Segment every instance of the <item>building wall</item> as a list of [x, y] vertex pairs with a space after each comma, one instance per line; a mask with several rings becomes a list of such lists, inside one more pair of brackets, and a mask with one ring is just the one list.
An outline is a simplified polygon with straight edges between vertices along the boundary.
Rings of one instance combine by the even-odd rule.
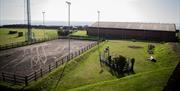
[[[99, 28], [100, 35], [101, 37], [110, 38], [114, 38], [129, 39], [145, 40], [160, 41], [175, 41], [176, 39], [176, 34], [175, 32], [165, 31], [161, 31], [147, 30], [143, 30], [127, 29], [117, 29], [103, 28]], [[87, 34], [91, 36], [95, 36], [98, 35], [98, 29], [96, 28], [88, 28], [87, 30]]]

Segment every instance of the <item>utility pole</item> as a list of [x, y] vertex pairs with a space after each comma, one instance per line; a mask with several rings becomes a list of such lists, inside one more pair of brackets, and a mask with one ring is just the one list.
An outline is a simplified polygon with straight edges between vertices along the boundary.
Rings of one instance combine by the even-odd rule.
[[[70, 8], [71, 2], [66, 1], [66, 2], [68, 5], [68, 30], [70, 33]], [[70, 59], [70, 36], [68, 36], [68, 45], [69, 49], [68, 47], [69, 51], [69, 61]]]
[[[103, 61], [101, 59], [100, 46], [99, 47], [100, 39], [100, 32], [99, 27], [100, 15], [100, 11], [97, 11], [98, 15], [98, 52], [99, 56], [100, 66], [102, 67], [101, 61]], [[102, 69], [101, 68], [101, 70], [102, 70]]]
[[27, 19], [28, 23], [27, 21], [28, 25], [28, 43], [31, 43], [32, 41], [32, 37], [31, 24], [31, 18], [30, 5], [30, 0], [27, 0]]
[[43, 26], [45, 26], [45, 12], [42, 12], [43, 16]]
[[26, 24], [26, 0], [24, 0], [24, 24]]
[[[45, 12], [42, 12], [43, 16], [43, 27], [45, 28]], [[44, 36], [44, 40], [45, 38], [45, 29], [43, 30]]]
[[98, 15], [98, 47], [99, 57], [100, 55], [100, 51], [99, 47], [100, 37], [99, 25], [100, 15], [100, 11], [97, 11]]

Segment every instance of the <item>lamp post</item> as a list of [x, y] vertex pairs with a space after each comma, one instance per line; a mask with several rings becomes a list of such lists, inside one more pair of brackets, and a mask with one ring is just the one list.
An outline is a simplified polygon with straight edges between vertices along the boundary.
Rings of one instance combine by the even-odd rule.
[[43, 26], [45, 26], [45, 12], [42, 12], [43, 16]]
[[24, 24], [26, 24], [26, 0], [24, 0]]
[[[99, 46], [100, 35], [99, 26], [100, 15], [100, 11], [97, 11], [98, 15], [98, 48]], [[99, 48], [98, 49], [99, 51]], [[100, 54], [100, 51], [99, 52]]]
[[32, 38], [31, 25], [31, 18], [30, 5], [30, 0], [27, 0], [27, 17], [28, 23], [27, 21], [28, 25], [28, 43], [31, 43], [32, 42]]
[[[71, 2], [67, 1], [66, 2], [68, 5], [68, 31], [70, 31], [70, 8]], [[68, 36], [68, 45], [69, 49], [68, 47], [69, 51], [68, 49], [69, 55], [68, 59], [69, 58], [68, 60], [70, 60], [70, 36]]]
[[[43, 27], [45, 28], [45, 12], [42, 12], [43, 16]], [[45, 38], [45, 29], [43, 30], [44, 36], [44, 40]]]
[[99, 44], [100, 42], [100, 32], [99, 27], [100, 15], [100, 11], [97, 11], [98, 15], [98, 51], [100, 63], [101, 68], [102, 67], [101, 60], [101, 56]]

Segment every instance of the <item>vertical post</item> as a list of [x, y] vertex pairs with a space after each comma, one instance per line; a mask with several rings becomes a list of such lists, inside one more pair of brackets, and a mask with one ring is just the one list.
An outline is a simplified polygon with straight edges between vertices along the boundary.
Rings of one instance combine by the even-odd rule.
[[64, 62], [63, 63], [64, 59], [64, 57], [61, 62], [61, 66]]
[[28, 86], [28, 76], [23, 77], [25, 78], [25, 86]]
[[26, 24], [26, 0], [24, 0], [24, 24]]
[[70, 60], [69, 59], [69, 55], [67, 55], [66, 58], [67, 60], [66, 61]]
[[28, 23], [27, 21], [28, 25], [28, 43], [31, 43], [32, 41], [31, 36], [32, 38], [31, 27], [31, 18], [30, 13], [31, 15], [30, 8], [30, 0], [27, 0], [27, 17]]
[[16, 83], [16, 77], [15, 72], [13, 76], [14, 80], [14, 83]]
[[34, 79], [36, 82], [37, 79], [36, 70], [34, 73]]
[[100, 15], [100, 11], [97, 11], [98, 15], [98, 51], [100, 55], [99, 45], [100, 37], [99, 24]]
[[42, 69], [41, 67], [40, 71], [41, 77], [43, 76]]
[[72, 56], [69, 58], [73, 59], [73, 53], [69, 54]]
[[49, 65], [49, 73], [51, 70], [51, 65]]
[[[70, 31], [70, 8], [71, 2], [66, 1], [66, 2], [68, 5], [68, 31]], [[68, 38], [68, 46], [69, 48], [68, 47], [69, 51], [69, 61], [70, 59], [70, 35]]]
[[58, 64], [56, 60], [56, 69], [58, 66]]
[[5, 80], [4, 71], [3, 73], [2, 71], [2, 76], [4, 82]]
[[99, 56], [100, 66], [102, 67], [101, 61], [101, 57], [99, 45], [100, 41], [100, 34], [99, 25], [100, 15], [100, 11], [97, 11], [98, 15], [98, 52]]
[[[45, 12], [42, 12], [43, 16], [43, 26], [45, 29]], [[45, 39], [45, 30], [43, 30], [44, 36], [44, 41]]]

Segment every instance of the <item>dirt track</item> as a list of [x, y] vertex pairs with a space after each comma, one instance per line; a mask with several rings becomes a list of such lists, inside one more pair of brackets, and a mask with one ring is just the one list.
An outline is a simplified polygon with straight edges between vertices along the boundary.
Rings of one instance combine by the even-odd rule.
[[[41, 68], [45, 68], [46, 66], [55, 62], [62, 57], [68, 54], [68, 40], [66, 39], [57, 39], [59, 40], [55, 40], [42, 43], [36, 44], [31, 45], [18, 48], [11, 49], [2, 51], [0, 51], [0, 71], [3, 71], [12, 73], [29, 74], [35, 70], [37, 70]], [[96, 42], [94, 41], [89, 41], [75, 40], [71, 40], [71, 52], [77, 51], [86, 46], [90, 44]]]

